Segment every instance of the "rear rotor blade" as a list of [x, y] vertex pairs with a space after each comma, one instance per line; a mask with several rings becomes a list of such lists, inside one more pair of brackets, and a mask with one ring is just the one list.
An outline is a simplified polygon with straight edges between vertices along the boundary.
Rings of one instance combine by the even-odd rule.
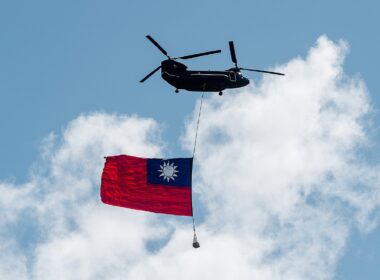
[[237, 60], [235, 51], [234, 46], [234, 45], [233, 41], [229, 41], [229, 45], [231, 57], [232, 61], [234, 62], [236, 67], [237, 67]]
[[257, 72], [265, 73], [269, 74], [282, 75], [284, 76], [285, 74], [277, 72], [268, 71], [253, 69], [243, 68], [239, 68], [242, 70], [252, 71]]
[[160, 66], [155, 69], [141, 80], [140, 79], [140, 83], [142, 83], [146, 80], [161, 68], [161, 66]]
[[149, 35], [147, 35], [146, 38], [152, 42], [163, 54], [169, 58], [170, 58], [167, 53], [166, 50], [165, 50]]
[[217, 53], [221, 53], [221, 50], [216, 50], [212, 51], [206, 52], [194, 54], [180, 57], [175, 58], [177, 59], [188, 59], [197, 57], [202, 56], [209, 55]]

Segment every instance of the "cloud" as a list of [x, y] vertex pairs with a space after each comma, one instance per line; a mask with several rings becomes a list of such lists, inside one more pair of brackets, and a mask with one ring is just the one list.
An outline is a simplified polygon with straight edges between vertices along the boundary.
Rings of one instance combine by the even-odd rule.
[[[247, 88], [219, 96], [208, 97], [204, 102], [197, 149], [193, 183], [196, 199], [196, 218], [199, 222], [197, 231], [202, 247], [196, 251], [191, 247], [191, 224], [187, 219], [122, 209], [101, 204], [99, 197], [99, 183], [105, 155], [118, 154], [130, 154], [148, 157], [163, 156], [165, 144], [160, 135], [160, 125], [152, 119], [99, 113], [82, 115], [70, 122], [60, 135], [50, 134], [41, 144], [41, 158], [33, 165], [29, 182], [19, 185], [9, 182], [0, 182], [0, 226], [0, 278], [5, 279], [191, 279], [197, 278], [240, 279], [328, 279], [333, 277], [337, 262], [344, 252], [345, 245], [353, 228], [368, 232], [377, 226], [380, 201], [380, 190], [379, 166], [366, 163], [362, 153], [372, 145], [369, 137], [368, 117], [371, 111], [367, 90], [362, 80], [346, 76], [342, 66], [349, 47], [344, 41], [335, 43], [322, 35], [306, 57], [294, 59], [274, 70], [286, 73], [286, 77], [264, 76], [262, 81]], [[192, 150], [199, 103], [185, 125], [185, 132], [182, 138], [185, 149]]]
[[[0, 237], [6, 241], [1, 249], [5, 261], [0, 262], [0, 278], [5, 279], [97, 279], [109, 274], [108, 269], [119, 271], [129, 262], [133, 263], [136, 257], [146, 253], [146, 242], [153, 238], [157, 238], [166, 233], [166, 229], [155, 224], [150, 215], [144, 213], [125, 211], [100, 204], [99, 191], [100, 177], [105, 155], [124, 154], [134, 154], [148, 157], [160, 156], [162, 145], [160, 138], [159, 126], [154, 120], [130, 116], [111, 115], [102, 113], [95, 113], [80, 116], [68, 124], [60, 138], [52, 133], [43, 142], [41, 149], [41, 159], [33, 167], [30, 181], [24, 185], [16, 186], [11, 183], [1, 183], [0, 209], [2, 230]], [[154, 232], [149, 229], [156, 228]]]
[[[371, 110], [365, 85], [360, 79], [347, 77], [343, 70], [343, 64], [348, 48], [345, 42], [334, 43], [322, 35], [305, 59], [297, 58], [275, 69], [286, 73], [286, 77], [266, 76], [259, 84], [233, 94], [228, 94], [222, 98], [213, 97], [205, 101], [203, 109], [196, 156], [197, 176], [195, 182], [200, 200], [207, 205], [208, 213], [206, 227], [217, 228], [213, 235], [228, 234], [231, 238], [235, 236], [242, 242], [237, 245], [248, 244], [253, 240], [264, 246], [243, 246], [239, 255], [247, 255], [246, 260], [255, 259], [246, 265], [271, 271], [269, 279], [325, 279], [333, 276], [337, 261], [344, 252], [345, 245], [353, 226], [364, 232], [374, 228], [378, 221], [380, 179], [379, 166], [371, 166], [363, 160], [363, 150], [369, 146], [368, 129], [366, 121]], [[195, 111], [184, 138], [184, 145], [190, 150], [197, 115]]]

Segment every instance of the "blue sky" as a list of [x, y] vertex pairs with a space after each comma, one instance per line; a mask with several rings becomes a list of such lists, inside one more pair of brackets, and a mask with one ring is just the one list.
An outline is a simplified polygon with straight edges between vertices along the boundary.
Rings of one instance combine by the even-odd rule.
[[[377, 27], [380, 23], [378, 17], [379, 5], [374, 1], [239, 1], [62, 1], [3, 1], [0, 5], [0, 88], [1, 96], [0, 109], [1, 145], [0, 181], [16, 186], [29, 182], [35, 169], [44, 164], [43, 152], [47, 136], [53, 132], [58, 139], [56, 145], [64, 142], [62, 134], [68, 131], [68, 124], [80, 116], [96, 112], [151, 118], [160, 125], [153, 126], [166, 148], [158, 153], [170, 156], [182, 156], [190, 154], [180, 139], [190, 133], [185, 123], [197, 109], [196, 104], [200, 94], [183, 92], [174, 95], [174, 89], [164, 82], [157, 74], [143, 84], [137, 82], [157, 66], [164, 57], [144, 36], [150, 33], [171, 55], [176, 56], [222, 48], [222, 54], [185, 61], [191, 69], [226, 69], [232, 65], [228, 49], [228, 40], [234, 40], [240, 66], [263, 69], [284, 65], [295, 58], [305, 58], [320, 36], [326, 35], [328, 39], [337, 44], [342, 38], [349, 46], [349, 51], [345, 55], [343, 70], [348, 79], [360, 79], [365, 85], [372, 111], [366, 118], [370, 123], [364, 127], [370, 143], [357, 158], [377, 166], [380, 154], [376, 144], [380, 138], [378, 109], [380, 105], [379, 88], [377, 77], [379, 38]], [[334, 279], [377, 279], [380, 272], [378, 264], [380, 257], [380, 231], [377, 225], [379, 215], [377, 207], [370, 214], [376, 225], [367, 230], [354, 226], [350, 229], [336, 264], [330, 267]], [[15, 242], [36, 246], [32, 238], [21, 232], [20, 222], [14, 227], [20, 237]], [[262, 76], [254, 73], [246, 73], [259, 92]], [[205, 199], [200, 194], [199, 205]], [[43, 278], [42, 274], [36, 274], [35, 278]]]

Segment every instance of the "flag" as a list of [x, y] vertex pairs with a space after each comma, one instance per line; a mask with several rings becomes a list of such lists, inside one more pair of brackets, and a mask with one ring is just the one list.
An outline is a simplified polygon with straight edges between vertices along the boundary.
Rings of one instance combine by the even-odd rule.
[[120, 155], [107, 157], [102, 175], [101, 186], [101, 201], [107, 204], [139, 210], [168, 214], [188, 216], [192, 216], [192, 190], [191, 186], [192, 180], [192, 158], [175, 158], [169, 159], [147, 158], [143, 158], [126, 155]]

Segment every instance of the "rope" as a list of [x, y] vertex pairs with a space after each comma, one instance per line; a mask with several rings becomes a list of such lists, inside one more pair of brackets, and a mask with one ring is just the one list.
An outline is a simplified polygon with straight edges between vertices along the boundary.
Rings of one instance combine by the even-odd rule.
[[193, 246], [194, 248], [198, 248], [200, 247], [199, 242], [198, 242], [196, 233], [194, 220], [194, 216], [192, 216], [193, 222], [193, 230], [194, 234], [193, 241]]
[[[193, 153], [193, 161], [195, 154], [197, 141], [200, 119], [202, 108], [204, 93], [204, 91], [202, 94], [200, 106], [197, 123], [195, 138], [194, 142]], [[197, 239], [195, 224], [194, 215], [194, 212], [192, 216], [193, 228], [194, 235], [193, 242], [193, 246], [194, 248], [198, 248], [200, 247], [199, 243]]]
[[196, 146], [197, 142], [198, 131], [200, 120], [201, 113], [202, 107], [203, 102], [204, 92], [202, 94], [200, 106], [198, 117], [196, 131], [195, 139], [194, 143], [193, 154], [193, 159], [195, 155]]

